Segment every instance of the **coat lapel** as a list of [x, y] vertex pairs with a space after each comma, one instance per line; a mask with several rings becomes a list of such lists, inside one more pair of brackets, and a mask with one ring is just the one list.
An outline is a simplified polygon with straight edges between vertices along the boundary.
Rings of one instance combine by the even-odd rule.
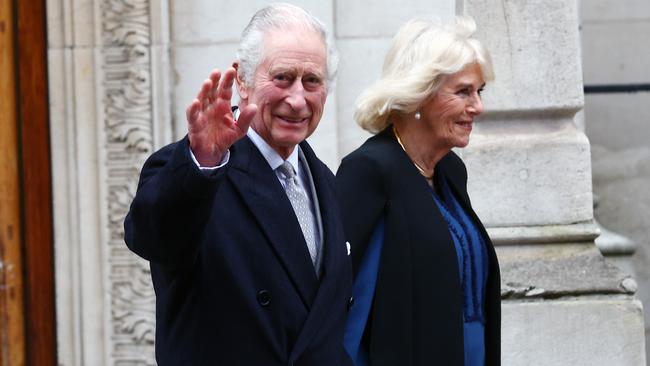
[[318, 286], [318, 280], [311, 262], [308, 250], [297, 219], [285, 192], [272, 169], [259, 151], [247, 137], [241, 140], [232, 147], [232, 159], [228, 177], [250, 210], [268, 239], [274, 251], [287, 271], [303, 302], [307, 308], [311, 308]]
[[351, 279], [342, 275], [344, 261], [348, 258], [342, 234], [342, 225], [336, 199], [333, 182], [326, 167], [319, 161], [307, 143], [303, 142], [301, 146], [311, 170], [314, 183], [318, 197], [322, 221], [323, 239], [323, 257], [321, 281], [312, 308], [292, 350], [290, 356], [290, 361], [295, 361], [308, 346], [316, 333], [329, 313], [337, 311], [336, 307], [344, 308], [346, 304], [336, 302], [342, 300], [336, 296], [337, 286], [344, 286], [349, 285], [341, 282], [346, 280], [351, 281]]
[[493, 244], [483, 224], [476, 214], [472, 207], [466, 187], [461, 183], [467, 180], [466, 176], [462, 181], [458, 180], [459, 174], [452, 174], [451, 172], [447, 172], [447, 159], [451, 159], [450, 152], [439, 164], [441, 171], [444, 171], [444, 175], [448, 177], [447, 182], [467, 214], [471, 217], [477, 228], [481, 234], [486, 244], [489, 260], [490, 272], [491, 276], [499, 275], [499, 266], [495, 249]]

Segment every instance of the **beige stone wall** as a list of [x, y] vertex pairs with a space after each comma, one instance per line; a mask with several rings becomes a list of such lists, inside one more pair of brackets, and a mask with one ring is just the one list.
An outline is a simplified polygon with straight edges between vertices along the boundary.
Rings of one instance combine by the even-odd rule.
[[[629, 238], [636, 246], [636, 253], [629, 259], [620, 259], [635, 275], [639, 284], [638, 295], [647, 310], [650, 306], [650, 193], [650, 91], [633, 93], [585, 94], [585, 128], [592, 145], [593, 177], [594, 192], [599, 198], [595, 214], [600, 223], [605, 227]], [[610, 0], [581, 0], [583, 69], [585, 85], [617, 85], [650, 84], [650, 2], [643, 0], [614, 1]], [[646, 312], [645, 329], [646, 339], [650, 334], [650, 319]]]

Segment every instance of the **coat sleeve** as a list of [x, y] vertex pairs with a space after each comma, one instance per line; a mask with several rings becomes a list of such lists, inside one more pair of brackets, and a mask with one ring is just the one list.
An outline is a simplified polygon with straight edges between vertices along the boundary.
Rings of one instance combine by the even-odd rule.
[[130, 249], [141, 257], [159, 264], [168, 269], [190, 265], [196, 258], [202, 235], [209, 217], [217, 189], [224, 176], [225, 166], [210, 175], [203, 174], [190, 157], [187, 137], [180, 141], [167, 146], [152, 155], [146, 162], [142, 170], [136, 193], [124, 222], [125, 242]]
[[371, 235], [381, 217], [388, 203], [385, 186], [385, 180], [376, 161], [369, 156], [358, 151], [343, 159], [336, 176], [337, 186], [346, 237], [351, 246], [351, 254], [354, 273], [356, 275], [369, 243]]

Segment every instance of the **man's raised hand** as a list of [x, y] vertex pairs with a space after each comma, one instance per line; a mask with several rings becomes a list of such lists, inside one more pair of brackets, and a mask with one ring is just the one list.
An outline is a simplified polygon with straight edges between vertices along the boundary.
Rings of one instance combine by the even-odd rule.
[[245, 135], [250, 124], [257, 111], [257, 106], [253, 104], [248, 105], [240, 110], [239, 118], [235, 121], [231, 108], [232, 88], [236, 73], [235, 69], [231, 67], [222, 76], [220, 71], [216, 69], [211, 72], [209, 79], [205, 80], [197, 96], [186, 110], [188, 125], [188, 136], [192, 152], [201, 166], [214, 166], [218, 165], [227, 149], [235, 142]]

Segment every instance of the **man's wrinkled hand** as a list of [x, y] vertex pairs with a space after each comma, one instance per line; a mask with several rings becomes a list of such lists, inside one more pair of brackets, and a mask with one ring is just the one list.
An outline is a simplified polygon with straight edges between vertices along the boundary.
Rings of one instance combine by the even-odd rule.
[[186, 110], [188, 125], [188, 136], [192, 152], [201, 166], [213, 166], [218, 165], [226, 151], [234, 143], [245, 135], [253, 118], [257, 111], [257, 106], [253, 104], [247, 106], [240, 110], [239, 118], [235, 121], [232, 109], [232, 87], [237, 71], [231, 67], [222, 75], [218, 69], [213, 70], [202, 86], [197, 96]]

